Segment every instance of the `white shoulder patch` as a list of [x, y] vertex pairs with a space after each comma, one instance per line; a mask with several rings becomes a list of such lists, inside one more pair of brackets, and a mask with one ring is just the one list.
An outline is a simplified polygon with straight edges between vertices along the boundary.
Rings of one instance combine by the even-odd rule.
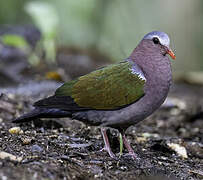
[[143, 73], [141, 72], [143, 71], [139, 71], [133, 67], [131, 68], [130, 69], [133, 75], [134, 74], [138, 75], [139, 78], [145, 81], [146, 81], [146, 79]]
[[145, 81], [146, 81], [146, 79], [142, 71], [138, 65], [134, 62], [133, 63], [131, 59], [130, 61], [129, 57], [127, 60], [126, 58], [127, 62], [128, 60], [129, 62], [132, 66], [132, 67], [128, 69], [133, 73], [131, 74], [135, 74], [138, 75], [139, 78]]
[[134, 74], [138, 75], [139, 78], [145, 81], [146, 81], [146, 79], [142, 71], [140, 69], [140, 71], [133, 66], [132, 65], [132, 69], [131, 67], [130, 69], [133, 75]]

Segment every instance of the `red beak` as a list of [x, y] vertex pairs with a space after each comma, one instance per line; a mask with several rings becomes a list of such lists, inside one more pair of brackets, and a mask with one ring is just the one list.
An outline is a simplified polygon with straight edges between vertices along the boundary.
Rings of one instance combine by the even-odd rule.
[[168, 48], [167, 50], [167, 54], [169, 54], [174, 61], [176, 59], [176, 57], [172, 50]]

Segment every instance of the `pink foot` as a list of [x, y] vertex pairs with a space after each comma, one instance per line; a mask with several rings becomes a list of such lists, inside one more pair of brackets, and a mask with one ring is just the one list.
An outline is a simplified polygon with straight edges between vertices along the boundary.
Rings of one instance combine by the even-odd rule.
[[105, 145], [105, 147], [101, 150], [106, 150], [108, 153], [110, 157], [115, 159], [116, 158], [115, 154], [111, 151], [111, 148], [109, 142], [108, 137], [106, 133], [106, 130], [102, 128], [101, 127], [101, 131]]
[[135, 160], [139, 159], [137, 155], [132, 148], [127, 139], [124, 134], [123, 137], [123, 142], [129, 153], [134, 160]]

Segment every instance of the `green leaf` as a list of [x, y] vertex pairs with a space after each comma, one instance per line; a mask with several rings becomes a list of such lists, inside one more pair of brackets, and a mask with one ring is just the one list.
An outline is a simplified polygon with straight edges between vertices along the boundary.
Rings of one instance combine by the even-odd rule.
[[28, 44], [25, 39], [21, 36], [13, 34], [6, 34], [2, 36], [1, 39], [2, 43], [6, 45], [15, 47], [20, 48], [24, 48], [28, 47]]

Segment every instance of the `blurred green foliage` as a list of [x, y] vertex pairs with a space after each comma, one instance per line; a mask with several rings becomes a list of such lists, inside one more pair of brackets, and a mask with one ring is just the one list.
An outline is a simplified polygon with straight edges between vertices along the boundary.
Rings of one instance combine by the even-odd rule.
[[20, 24], [25, 23], [29, 21], [29, 17], [27, 16], [25, 11], [24, 10], [24, 4], [30, 0], [16, 0], [18, 1], [12, 0], [2, 0], [0, 4], [0, 24], [15, 24], [19, 23]]
[[193, 1], [189, 0], [180, 1], [174, 0], [152, 0], [154, 1], [145, 0], [141, 1], [137, 0], [129, 0], [127, 1], [119, 0], [40, 0], [36, 1], [32, 0], [20, 0], [16, 1], [8, 0], [1, 3], [0, 10], [0, 21], [2, 24], [25, 23], [35, 23], [43, 33], [44, 46], [49, 48], [50, 57], [55, 57], [54, 53], [55, 45], [62, 45], [74, 46], [80, 48], [95, 48], [114, 59], [119, 61], [128, 56], [145, 34], [153, 30], [159, 30], [167, 32], [171, 38], [171, 48], [175, 50], [177, 60], [172, 64], [175, 64], [173, 69], [180, 71], [191, 70], [196, 70], [203, 69], [203, 55], [202, 51], [203, 45], [203, 20], [203, 4], [202, 0]]
[[15, 47], [23, 49], [27, 47], [28, 47], [28, 43], [27, 42], [22, 36], [11, 34], [6, 34], [2, 36], [1, 35], [0, 39], [2, 43], [6, 45]]
[[[56, 57], [56, 45], [55, 43], [57, 34], [58, 26], [58, 16], [56, 11], [52, 4], [46, 3], [48, 2], [33, 1], [25, 4], [25, 9], [27, 13], [31, 16], [36, 26], [38, 27], [42, 34], [42, 38], [41, 42], [43, 46], [42, 46], [46, 54], [46, 60], [48, 60], [48, 62], [54, 62]], [[46, 17], [48, 18], [43, 18]]]

